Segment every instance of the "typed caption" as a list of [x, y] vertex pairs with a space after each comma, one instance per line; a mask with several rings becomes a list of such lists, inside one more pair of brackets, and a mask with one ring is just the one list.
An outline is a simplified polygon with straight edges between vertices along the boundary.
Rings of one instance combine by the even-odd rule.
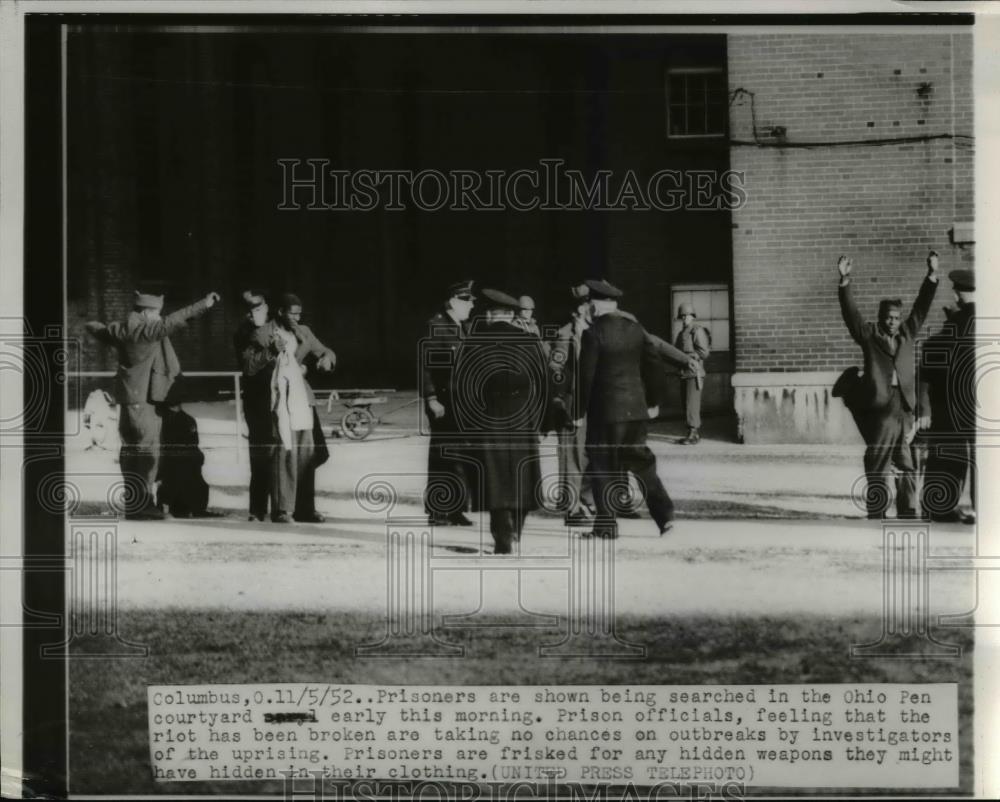
[[871, 684], [656, 686], [382, 686], [303, 684], [152, 686], [147, 689], [153, 778], [164, 781], [261, 780], [316, 776], [331, 780], [390, 780], [489, 783], [557, 779], [586, 783], [735, 782], [747, 786], [806, 787], [954, 788], [959, 781], [957, 684]]

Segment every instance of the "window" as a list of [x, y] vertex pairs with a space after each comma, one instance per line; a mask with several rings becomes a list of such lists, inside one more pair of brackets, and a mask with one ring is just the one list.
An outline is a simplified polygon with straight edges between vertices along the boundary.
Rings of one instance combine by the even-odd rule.
[[714, 68], [679, 68], [668, 70], [666, 90], [667, 96], [667, 134], [672, 138], [724, 136], [726, 132], [727, 92], [723, 70]]
[[729, 286], [722, 284], [674, 285], [671, 290], [672, 300], [671, 308], [674, 319], [672, 325], [672, 334], [674, 341], [683, 324], [676, 317], [679, 304], [687, 302], [693, 305], [698, 323], [710, 331], [712, 352], [729, 352], [730, 346]]

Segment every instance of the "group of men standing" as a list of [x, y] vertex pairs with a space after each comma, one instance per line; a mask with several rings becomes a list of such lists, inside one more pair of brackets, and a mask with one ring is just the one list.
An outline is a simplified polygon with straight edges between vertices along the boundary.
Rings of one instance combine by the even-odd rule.
[[[920, 514], [932, 521], [974, 523], [974, 513], [960, 510], [960, 502], [967, 482], [975, 505], [975, 449], [976, 409], [974, 272], [964, 269], [950, 271], [957, 307], [945, 310], [947, 321], [941, 331], [920, 343], [922, 356], [917, 365], [917, 338], [932, 304], [939, 282], [939, 255], [932, 250], [927, 257], [927, 273], [910, 313], [904, 320], [901, 299], [882, 299], [876, 322], [865, 322], [857, 308], [852, 289], [853, 260], [843, 255], [838, 261], [840, 307], [850, 335], [862, 348], [863, 369], [846, 371], [834, 392], [844, 398], [867, 445], [864, 461], [868, 518], [884, 519], [891, 503], [889, 475], [895, 473], [895, 498], [897, 518], [917, 518], [918, 461], [923, 463]], [[927, 450], [927, 460], [914, 459]]]
[[242, 297], [249, 310], [234, 337], [234, 347], [243, 378], [243, 408], [248, 431], [251, 471], [249, 520], [288, 522], [323, 523], [324, 517], [315, 509], [315, 469], [330, 458], [316, 408], [316, 398], [307, 376], [311, 371], [332, 372], [336, 365], [336, 354], [318, 339], [309, 327], [301, 323], [302, 300], [290, 293], [282, 294], [272, 317], [264, 294], [245, 291]]
[[655, 417], [667, 362], [696, 375], [701, 361], [647, 332], [631, 314], [617, 308], [622, 292], [604, 280], [589, 280], [571, 289], [575, 308], [570, 321], [560, 329], [554, 343], [544, 343], [538, 333], [519, 323], [524, 300], [490, 288], [478, 293], [486, 315], [470, 323], [476, 300], [471, 281], [451, 285], [444, 309], [430, 320], [428, 336], [421, 347], [423, 370], [421, 389], [431, 433], [425, 508], [432, 525], [463, 525], [471, 523], [464, 513], [469, 510], [489, 510], [495, 553], [510, 553], [513, 542], [519, 539], [527, 513], [539, 507], [543, 493], [539, 461], [539, 440], [544, 431], [555, 430], [558, 436], [560, 501], [568, 524], [581, 525], [593, 516], [593, 527], [586, 536], [617, 538], [617, 517], [630, 509], [628, 472], [634, 475], [661, 535], [672, 527], [673, 504], [656, 472], [655, 457], [645, 443], [649, 418]]
[[[683, 325], [673, 345], [653, 335], [618, 304], [623, 292], [604, 280], [589, 280], [571, 288], [572, 315], [548, 343], [533, 318], [534, 303], [491, 288], [478, 292], [486, 314], [471, 320], [477, 299], [470, 280], [451, 285], [444, 308], [429, 321], [429, 333], [421, 345], [421, 394], [430, 428], [426, 509], [431, 525], [471, 525], [466, 511], [489, 511], [496, 553], [509, 553], [529, 512], [540, 507], [544, 493], [539, 461], [539, 436], [555, 431], [558, 445], [558, 500], [567, 525], [593, 524], [587, 536], [616, 538], [618, 516], [634, 514], [628, 475], [632, 474], [661, 534], [672, 528], [673, 504], [656, 472], [656, 459], [645, 443], [649, 419], [657, 416], [668, 364], [680, 370], [690, 443], [699, 441], [701, 391], [710, 341], [687, 303], [677, 310]], [[900, 299], [882, 300], [875, 323], [863, 321], [852, 293], [853, 260], [842, 256], [838, 262], [840, 308], [849, 332], [862, 349], [863, 369], [845, 372], [834, 392], [845, 400], [865, 441], [866, 500], [869, 518], [884, 518], [890, 504], [889, 476], [895, 472], [897, 517], [917, 517], [918, 462], [924, 465], [921, 511], [930, 520], [972, 523], [975, 515], [958, 506], [967, 485], [974, 505], [976, 407], [974, 274], [970, 269], [950, 272], [957, 306], [946, 310], [946, 326], [922, 344], [923, 360], [917, 370], [917, 339], [937, 290], [939, 256], [930, 251], [926, 275], [909, 316], [904, 319]], [[248, 311], [233, 340], [243, 379], [243, 407], [250, 441], [250, 520], [323, 522], [315, 507], [315, 469], [329, 458], [308, 374], [334, 371], [337, 356], [301, 322], [302, 300], [293, 294], [281, 295], [272, 316], [265, 296], [248, 291], [242, 295]], [[86, 324], [93, 337], [116, 348], [119, 364], [115, 382], [127, 518], [162, 517], [163, 496], [156, 491], [165, 473], [161, 440], [164, 416], [180, 367], [169, 336], [219, 302], [215, 292], [192, 304], [162, 317], [163, 296], [135, 293], [133, 309], [123, 322]], [[189, 506], [175, 491], [173, 505]]]
[[[250, 520], [323, 522], [314, 505], [314, 470], [329, 458], [315, 406], [315, 395], [305, 375], [312, 370], [333, 371], [337, 357], [301, 322], [302, 302], [296, 295], [282, 294], [273, 318], [263, 295], [244, 292], [247, 314], [234, 337], [235, 352], [243, 375], [243, 406], [250, 442]], [[163, 443], [164, 421], [172, 404], [171, 395], [181, 371], [170, 337], [190, 320], [206, 313], [221, 297], [213, 291], [200, 301], [162, 317], [163, 296], [136, 292], [132, 310], [125, 320], [106, 324], [91, 321], [86, 328], [96, 339], [117, 349], [118, 365], [113, 396], [119, 405], [120, 463], [126, 486], [125, 511], [127, 519], [162, 519], [165, 505], [171, 515], [190, 508], [190, 502], [179, 489], [175, 471], [167, 471], [176, 443]], [[194, 470], [200, 475], [200, 461]]]

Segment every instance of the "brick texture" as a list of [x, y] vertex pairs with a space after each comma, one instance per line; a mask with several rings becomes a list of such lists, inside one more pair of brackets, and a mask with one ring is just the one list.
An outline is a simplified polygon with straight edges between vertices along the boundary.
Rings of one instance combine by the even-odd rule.
[[[728, 42], [731, 137], [736, 140], [731, 153], [732, 169], [745, 172], [746, 204], [733, 214], [733, 237], [736, 371], [748, 372], [834, 370], [858, 362], [858, 348], [848, 337], [838, 309], [836, 261], [841, 253], [853, 256], [856, 295], [863, 314], [873, 320], [879, 298], [902, 297], [906, 306], [913, 301], [924, 273], [926, 252], [933, 247], [940, 252], [943, 271], [973, 264], [973, 248], [951, 245], [948, 232], [955, 222], [972, 222], [974, 210], [972, 141], [966, 138], [876, 144], [876, 140], [973, 133], [972, 40], [968, 34], [838, 35], [732, 35]], [[942, 305], [954, 302], [948, 281], [943, 282], [926, 326], [940, 326]], [[787, 144], [816, 143], [812, 148], [781, 147], [773, 128], [784, 127]], [[864, 140], [867, 144], [835, 146], [830, 142]]]

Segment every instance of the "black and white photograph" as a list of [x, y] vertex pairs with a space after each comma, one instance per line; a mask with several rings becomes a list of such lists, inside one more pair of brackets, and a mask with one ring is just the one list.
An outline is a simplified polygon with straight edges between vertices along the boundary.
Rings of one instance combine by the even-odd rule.
[[993, 493], [999, 329], [989, 202], [1000, 70], [989, 50], [998, 28], [981, 4], [865, 5], [713, 14], [693, 5], [648, 4], [638, 13], [544, 3], [525, 14], [392, 3], [364, 10], [215, 4], [205, 12], [159, 4], [24, 3], [3, 8], [3, 308], [0, 340], [3, 542], [3, 795], [17, 798], [534, 799], [624, 800], [895, 796], [989, 798], [998, 787], [988, 765], [997, 737], [988, 684], [1000, 621]]

